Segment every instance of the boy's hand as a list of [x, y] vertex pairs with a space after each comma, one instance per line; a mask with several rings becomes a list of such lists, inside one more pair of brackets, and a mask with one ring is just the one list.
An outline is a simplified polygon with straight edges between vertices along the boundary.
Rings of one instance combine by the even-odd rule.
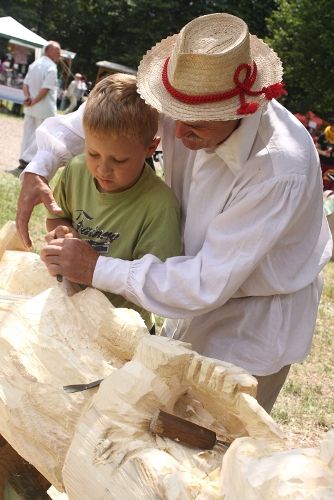
[[46, 179], [43, 177], [36, 174], [27, 172], [24, 175], [21, 189], [17, 205], [16, 227], [21, 238], [26, 247], [31, 248], [32, 244], [31, 240], [29, 236], [28, 227], [29, 221], [34, 207], [40, 203], [43, 203], [50, 212], [54, 214], [60, 215], [63, 213], [61, 209], [55, 201], [53, 195]]
[[59, 239], [62, 238], [79, 238], [79, 235], [77, 231], [72, 227], [64, 225], [59, 225], [61, 226], [58, 226], [53, 230], [46, 234], [45, 239], [46, 242], [49, 243], [53, 240]]
[[47, 266], [49, 273], [53, 276], [60, 275], [75, 283], [91, 286], [96, 263], [99, 256], [97, 252], [86, 242], [76, 238], [68, 237], [53, 240], [43, 247], [41, 254], [41, 258]]

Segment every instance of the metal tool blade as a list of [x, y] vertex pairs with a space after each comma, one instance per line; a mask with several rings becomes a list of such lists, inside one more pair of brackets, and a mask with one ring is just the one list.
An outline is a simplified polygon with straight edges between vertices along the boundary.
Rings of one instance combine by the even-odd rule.
[[78, 392], [93, 388], [100, 385], [100, 384], [103, 380], [104, 379], [100, 379], [89, 383], [83, 384], [77, 384], [67, 385], [63, 386], [63, 390], [67, 393], [71, 393]]

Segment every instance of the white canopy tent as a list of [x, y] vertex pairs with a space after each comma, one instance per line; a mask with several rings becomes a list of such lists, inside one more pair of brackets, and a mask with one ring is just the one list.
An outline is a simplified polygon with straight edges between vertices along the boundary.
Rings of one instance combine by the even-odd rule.
[[[35, 49], [35, 59], [41, 55], [41, 49], [47, 44], [47, 40], [38, 35], [24, 26], [13, 18], [9, 16], [5, 17], [0, 17], [0, 37], [7, 38], [10, 43], [19, 45], [25, 47]], [[77, 53], [66, 50], [62, 50], [61, 53], [62, 58], [72, 60], [75, 58], [76, 54]]]
[[[48, 41], [23, 25], [10, 16], [0, 17], [0, 37], [8, 39], [8, 43], [15, 45], [33, 49], [35, 53], [34, 56], [36, 59], [42, 55], [42, 49], [46, 46]], [[0, 85], [0, 99], [9, 100], [21, 104], [23, 101], [23, 94], [21, 90], [17, 88], [11, 88], [10, 84], [5, 85]], [[62, 58], [60, 62], [63, 70], [66, 76], [66, 83], [71, 73], [71, 67], [72, 61], [75, 57], [77, 53], [66, 50], [61, 50], [61, 56]]]
[[46, 40], [24, 26], [13, 18], [9, 16], [5, 17], [0, 17], [0, 36], [5, 38], [12, 39], [13, 43], [26, 43], [33, 47], [38, 48], [44, 47], [47, 43], [47, 40]]

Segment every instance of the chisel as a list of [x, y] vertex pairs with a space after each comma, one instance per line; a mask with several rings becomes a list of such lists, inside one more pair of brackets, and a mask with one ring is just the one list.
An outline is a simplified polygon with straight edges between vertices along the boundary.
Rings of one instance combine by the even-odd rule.
[[165, 412], [162, 410], [158, 410], [151, 420], [150, 429], [152, 433], [175, 440], [183, 444], [202, 449], [212, 449], [216, 444], [226, 448], [232, 443], [218, 439], [215, 432], [209, 429], [172, 414]]
[[[202, 449], [212, 449], [215, 445], [219, 445], [225, 448], [229, 447], [232, 441], [225, 441], [217, 438], [217, 436], [215, 432], [207, 428], [182, 418], [159, 409], [151, 419], [149, 428], [152, 433], [175, 440], [183, 444]], [[64, 392], [71, 393], [86, 390], [100, 385], [103, 379], [101, 379], [90, 383], [84, 384], [78, 384], [63, 386]]]

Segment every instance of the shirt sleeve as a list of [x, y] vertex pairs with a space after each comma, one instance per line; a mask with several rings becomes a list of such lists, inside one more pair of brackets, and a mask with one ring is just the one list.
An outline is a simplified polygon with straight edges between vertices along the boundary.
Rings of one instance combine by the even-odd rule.
[[55, 68], [49, 68], [49, 69], [46, 73], [45, 77], [43, 81], [42, 86], [41, 88], [54, 89], [56, 88], [57, 80], [57, 69]]
[[29, 86], [30, 82], [30, 67], [29, 65], [27, 73], [23, 81], [24, 84]]
[[85, 103], [80, 106], [78, 110], [68, 115], [60, 115], [45, 119], [41, 125], [36, 129], [36, 138], [38, 150], [36, 154], [25, 170], [21, 175], [21, 180], [25, 172], [31, 172], [43, 176], [48, 180], [52, 178], [59, 167], [68, 163], [72, 157], [83, 152], [84, 148], [84, 133], [82, 121]]
[[[264, 263], [263, 277], [260, 270], [257, 277], [247, 289], [248, 295], [268, 295], [280, 293], [292, 293], [295, 287], [307, 286], [302, 281], [312, 282], [320, 269], [314, 265], [310, 271], [304, 263], [317, 245], [322, 217], [322, 207], [313, 205], [306, 194], [307, 178], [302, 175], [290, 175], [278, 179], [266, 181], [242, 190], [237, 197], [223, 212], [214, 218], [208, 228], [202, 248], [195, 256], [170, 257], [164, 264], [150, 254], [141, 259], [131, 262], [99, 256], [93, 278], [93, 287], [120, 294], [133, 302], [141, 304], [144, 308], [162, 316], [172, 318], [184, 318], [205, 313], [222, 305], [240, 290], [260, 264]], [[295, 228], [314, 227], [317, 229], [304, 232], [309, 240], [304, 242], [305, 254], [296, 255], [289, 270], [289, 262], [276, 262], [268, 257], [271, 251], [278, 243], [291, 234], [291, 242], [295, 237]], [[298, 279], [291, 279], [292, 273], [298, 274]], [[314, 257], [320, 260], [320, 256]]]

